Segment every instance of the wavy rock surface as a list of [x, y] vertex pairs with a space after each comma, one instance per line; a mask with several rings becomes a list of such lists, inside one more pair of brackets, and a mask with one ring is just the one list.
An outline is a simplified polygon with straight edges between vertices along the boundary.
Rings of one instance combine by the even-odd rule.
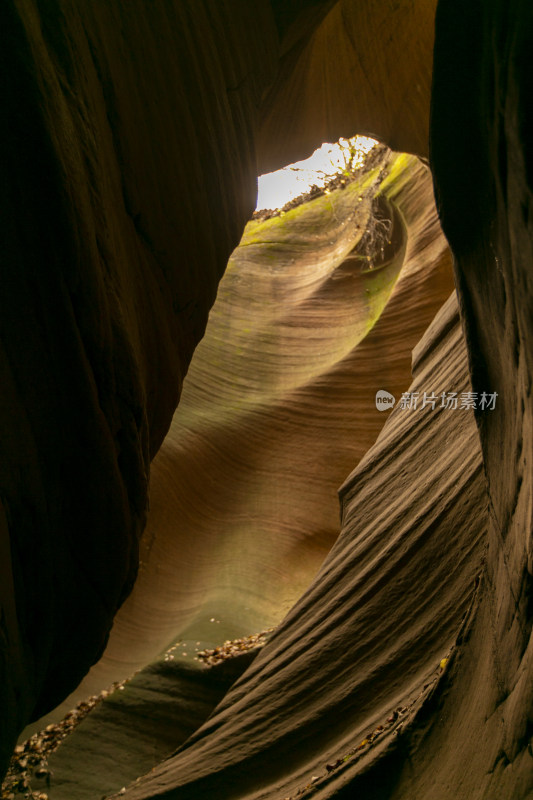
[[[425, 745], [414, 757], [412, 781], [406, 777], [405, 797], [425, 793], [430, 782], [447, 798], [452, 796], [451, 787], [465, 796], [516, 799], [530, 798], [533, 787], [533, 606], [533, 283], [531, 267], [533, 255], [533, 123], [530, 104], [533, 9], [528, 2], [473, 3], [463, 20], [459, 37], [454, 22], [459, 3], [443, 3], [438, 18], [433, 107], [432, 158], [443, 223], [456, 257], [456, 280], [460, 292], [474, 390], [499, 394], [495, 413], [477, 418], [488, 487], [490, 514], [485, 588], [464, 656], [454, 675], [442, 726], [428, 724]], [[452, 153], [446, 145], [454, 131], [461, 131]], [[447, 56], [452, 40], [456, 55], [451, 63]], [[458, 744], [456, 731], [468, 731]]]
[[[332, 3], [264, 2], [252, 8], [247, 1], [120, 3], [8, 0], [1, 9], [3, 114], [1, 132], [3, 171], [2, 414], [1, 491], [2, 571], [2, 649], [0, 770], [22, 725], [51, 708], [73, 688], [102, 651], [114, 615], [136, 578], [139, 536], [145, 523], [149, 462], [166, 434], [192, 351], [202, 335], [219, 278], [251, 212], [257, 168], [254, 139], [267, 90], [286, 67], [278, 62], [281, 51], [296, 58], [332, 8]], [[298, 157], [306, 156], [307, 141], [298, 142]]]
[[141, 571], [133, 593], [117, 616], [106, 654], [82, 685], [54, 717], [76, 700], [129, 675], [157, 656], [173, 639], [220, 641], [277, 624], [308, 585], [338, 535], [338, 486], [374, 441], [385, 420], [374, 404], [377, 389], [386, 388], [397, 396], [409, 386], [411, 349], [451, 287], [449, 253], [436, 218], [429, 172], [414, 157], [394, 156], [381, 190], [394, 208], [399, 235], [387, 261], [374, 271], [361, 268], [365, 262], [351, 254], [368, 216], [368, 201], [360, 202], [357, 183], [260, 224], [250, 223], [229, 263], [204, 337], [195, 354], [170, 431], [152, 467], [150, 512], [141, 551]]
[[[461, 626], [467, 620], [482, 556], [488, 522], [481, 459], [473, 413], [465, 409], [453, 410], [428, 406], [415, 410], [395, 408], [376, 442], [341, 489], [343, 520], [341, 533], [313, 583], [283, 621], [273, 637], [207, 721], [175, 755], [125, 791], [125, 797], [207, 798], [216, 794], [226, 797], [291, 797], [306, 787], [305, 796], [330, 796], [361, 772], [361, 793], [369, 787], [365, 774], [385, 752], [391, 763], [372, 774], [374, 789], [388, 790], [396, 778], [403, 745], [424, 709], [440, 694], [445, 677], [438, 665], [454, 645], [452, 660], [459, 656]], [[453, 295], [433, 323], [415, 355], [412, 392], [465, 392], [469, 390], [466, 357], [455, 299]], [[406, 708], [401, 734], [397, 724], [385, 731], [387, 718], [399, 707]], [[343, 761], [381, 723], [384, 733]]]
[[[201, 647], [278, 623], [306, 588], [338, 535], [338, 487], [353, 464], [363, 456], [383, 425], [384, 415], [376, 410], [375, 395], [381, 381], [398, 396], [408, 387], [412, 346], [451, 283], [449, 254], [435, 215], [429, 171], [413, 157], [392, 155], [381, 191], [395, 225], [388, 250], [374, 253], [373, 269], [353, 251], [369, 221], [371, 203], [366, 188], [357, 183], [262, 223], [250, 223], [227, 268], [204, 338], [193, 359], [171, 430], [152, 468], [151, 511], [142, 550], [142, 567], [135, 589], [117, 617], [105, 655], [72, 697], [33, 729], [56, 720], [76, 702], [151, 662], [173, 639], [191, 656]], [[62, 799], [78, 785], [79, 796], [89, 796], [99, 779], [102, 791], [116, 789], [141, 773], [120, 743], [121, 718], [112, 704], [95, 720], [90, 717], [50, 761], [54, 776], [48, 796]], [[132, 752], [139, 754], [146, 739], [146, 717], [159, 720], [162, 733], [155, 737], [167, 756], [172, 734], [162, 713], [164, 701], [179, 714], [179, 696], [163, 681], [153, 706], [139, 687], [170, 667], [156, 662], [127, 685], [118, 702], [128, 716], [128, 735]], [[372, 194], [377, 168], [365, 181]], [[84, 767], [88, 750], [92, 753], [90, 771]], [[181, 743], [177, 728], [174, 749]]]
[[254, 658], [255, 652], [240, 655], [210, 668], [183, 657], [181, 647], [174, 650], [173, 661], [167, 656], [155, 661], [101, 702], [75, 729], [46, 761], [50, 774], [41, 779], [29, 775], [33, 791], [44, 791], [51, 800], [92, 800], [118, 791], [168, 757], [204, 722], [232, 685]]
[[[101, 653], [117, 609], [131, 589], [137, 570], [139, 538], [145, 523], [149, 463], [167, 432], [193, 349], [203, 333], [219, 278], [254, 206], [255, 164], [251, 136], [256, 104], [277, 58], [277, 33], [268, 7], [251, 12], [246, 2], [207, 8], [203, 3], [110, 3], [10, 0], [1, 8], [3, 113], [1, 122], [3, 250], [1, 308], [1, 429], [0, 478], [2, 558], [0, 637], [2, 644], [0, 771], [23, 725], [52, 708], [74, 688]], [[233, 8], [236, 22], [228, 32], [226, 21]], [[192, 184], [196, 202], [184, 202]]]
[[[250, 5], [246, 0], [108, 3], [7, 0], [1, 7], [3, 116], [1, 122], [3, 247], [1, 308], [0, 597], [0, 770], [24, 722], [52, 707], [74, 687], [103, 648], [112, 619], [135, 579], [138, 541], [145, 520], [148, 465], [167, 431], [191, 353], [202, 334], [220, 275], [252, 209], [257, 142], [261, 171], [305, 155], [324, 139], [366, 131], [385, 138], [391, 146], [426, 153], [434, 3], [279, 0]], [[526, 800], [533, 786], [531, 620], [533, 499], [531, 214], [533, 173], [530, 101], [533, 12], [527, 0], [441, 0], [437, 17], [431, 155], [443, 223], [456, 257], [456, 276], [474, 391], [498, 391], [497, 409], [476, 419], [488, 486], [488, 519], [473, 419], [395, 410], [377, 442], [344, 487], [344, 532], [307, 592], [285, 619], [276, 636], [182, 749], [127, 792], [132, 797], [349, 797]], [[210, 599], [233, 612], [233, 587], [251, 602], [244, 624], [274, 616], [290, 598], [279, 567], [263, 585], [253, 585], [245, 565], [254, 561], [255, 549], [235, 571], [235, 549], [218, 552], [220, 571], [196, 555], [191, 535], [182, 559], [156, 544], [176, 532], [174, 465], [177, 441], [161, 457], [161, 493], [154, 492], [153, 516], [162, 534], [142, 540], [145, 579], [118, 621], [100, 678], [141, 662], [181, 625], [200, 625]], [[449, 306], [415, 359], [415, 386], [433, 391], [436, 378], [467, 385], [462, 344]], [[350, 353], [312, 386], [291, 387], [297, 415], [351, 380]], [[376, 384], [370, 367], [405, 322], [399, 308], [394, 324], [373, 350], [385, 313], [357, 349], [363, 392]], [[310, 579], [329, 543], [327, 526], [313, 536], [312, 552], [298, 579]], [[394, 339], [394, 394], [407, 386], [396, 369], [406, 354]], [[161, 621], [147, 642], [128, 649], [161, 610]], [[295, 479], [277, 451], [265, 450], [271, 465]], [[292, 420], [279, 416], [277, 442], [295, 432]], [[431, 235], [418, 241], [425, 267], [434, 252]], [[306, 430], [294, 439], [313, 454], [314, 440]], [[422, 280], [417, 308], [433, 309]], [[474, 581], [485, 542], [486, 566], [475, 592]], [[406, 489], [413, 461], [422, 467]], [[185, 488], [192, 475], [185, 468], [179, 475]], [[324, 468], [332, 462], [330, 449], [323, 449]], [[337, 283], [348, 281], [349, 270], [341, 268]], [[258, 492], [262, 513], [269, 494]], [[206, 418], [206, 436], [217, 427]], [[225, 454], [225, 440], [211, 454]]]

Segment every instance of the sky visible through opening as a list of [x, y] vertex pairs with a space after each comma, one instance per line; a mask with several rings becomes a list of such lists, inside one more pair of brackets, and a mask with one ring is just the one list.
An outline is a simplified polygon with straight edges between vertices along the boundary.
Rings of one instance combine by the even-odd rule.
[[274, 172], [259, 176], [258, 183], [257, 210], [274, 210], [282, 208], [285, 204], [296, 197], [309, 191], [313, 184], [321, 187], [329, 180], [339, 172], [344, 162], [342, 146], [354, 145], [361, 154], [360, 163], [364, 161], [366, 154], [377, 144], [376, 140], [366, 137], [358, 136], [350, 139], [340, 139], [338, 144], [325, 143], [306, 159], [287, 166]]

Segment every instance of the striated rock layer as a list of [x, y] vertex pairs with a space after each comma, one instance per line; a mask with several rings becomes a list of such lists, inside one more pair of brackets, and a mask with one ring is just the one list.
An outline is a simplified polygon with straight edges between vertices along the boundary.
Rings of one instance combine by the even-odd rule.
[[[334, 6], [332, 2], [271, 1], [250, 4], [247, 0], [105, 3], [26, 0], [7, 0], [1, 8], [3, 113], [1, 126], [3, 241], [1, 329], [2, 430], [0, 459], [2, 644], [0, 770], [22, 725], [56, 705], [78, 682], [103, 649], [115, 612], [132, 587], [137, 569], [139, 537], [145, 523], [149, 464], [168, 430], [191, 354], [203, 331], [219, 278], [253, 208], [257, 135], [278, 107], [288, 64], [281, 55], [297, 61]], [[397, 73], [400, 94], [409, 84], [410, 67]], [[346, 119], [354, 127], [340, 132], [350, 136], [359, 129], [357, 112]], [[310, 140], [295, 137], [295, 149], [304, 157]], [[429, 55], [432, 35], [426, 23], [422, 51]], [[327, 84], [345, 85], [346, 75], [332, 72]], [[429, 95], [412, 112], [427, 117]], [[317, 106], [313, 146], [320, 144]], [[382, 10], [398, 6], [391, 0]], [[379, 124], [374, 132], [388, 134]]]
[[[465, 653], [455, 673], [441, 726], [428, 725], [426, 743], [414, 754], [411, 781], [406, 774], [405, 797], [427, 793], [429, 785], [436, 786], [444, 798], [454, 796], [452, 790], [465, 796], [522, 800], [533, 792], [533, 602], [533, 225], [533, 119], [531, 114], [533, 10], [529, 2], [474, 2], [465, 14], [461, 3], [443, 2], [437, 18], [432, 137], [432, 159], [443, 225], [456, 257], [456, 278], [460, 296], [474, 390], [499, 393], [494, 413], [477, 418], [488, 488], [490, 512], [485, 589]], [[459, 33], [455, 22], [458, 12], [463, 20]], [[447, 58], [452, 42], [456, 57]], [[458, 745], [457, 730], [465, 731]], [[453, 148], [447, 145], [453, 135]]]
[[55, 717], [79, 698], [128, 675], [151, 660], [175, 638], [221, 640], [277, 624], [308, 585], [338, 535], [338, 486], [374, 441], [385, 420], [374, 404], [377, 389], [386, 388], [397, 396], [409, 386], [411, 350], [452, 285], [449, 253], [435, 214], [429, 170], [412, 157], [394, 155], [380, 190], [395, 218], [394, 244], [383, 258], [375, 252], [373, 267], [352, 252], [368, 222], [370, 201], [358, 182], [262, 223], [250, 223], [229, 262], [204, 337], [195, 354], [171, 429], [152, 467], [149, 516], [141, 553], [141, 570], [134, 591], [117, 616], [105, 656]]
[[2, 578], [1, 582], [0, 771], [24, 723], [52, 708], [73, 689], [101, 653], [116, 610], [132, 588], [137, 569], [139, 537], [145, 524], [149, 463], [167, 432], [193, 348], [201, 337], [220, 276], [254, 206], [256, 168], [252, 141], [255, 107], [277, 59], [277, 36], [274, 19], [266, 3], [251, 11], [249, 3], [81, 2], [9, 0], [0, 9], [3, 109], [1, 117], [2, 189], [1, 396], [0, 511]]
[[[133, 586], [146, 508], [149, 463], [167, 432], [193, 349], [202, 335], [219, 279], [252, 209], [255, 173], [306, 155], [321, 139], [363, 132], [383, 137], [390, 145], [423, 154], [427, 151], [434, 4], [401, 0], [265, 0], [89, 2], [8, 0], [1, 6], [3, 111], [1, 124], [3, 249], [1, 306], [0, 599], [0, 770], [24, 724], [54, 706], [76, 685], [103, 649], [116, 610]], [[276, 635], [197, 731], [171, 757], [126, 792], [131, 797], [326, 797], [526, 799], [533, 787], [531, 622], [533, 490], [531, 216], [532, 193], [531, 66], [533, 11], [527, 0], [439, 0], [431, 123], [431, 159], [445, 232], [455, 253], [457, 285], [474, 392], [497, 392], [496, 408], [477, 415], [436, 409], [396, 410], [343, 489], [343, 532], [312, 584], [283, 621]], [[249, 562], [260, 576], [266, 568], [253, 549], [245, 552], [242, 519], [232, 531], [230, 504], [220, 519], [232, 547], [197, 557], [191, 534], [180, 556], [142, 540], [147, 580], [138, 584], [150, 612], [132, 602], [117, 625], [117, 650], [104, 670], [119, 670], [144, 658], [143, 646], [122, 652], [163, 611], [145, 653], [156, 650], [167, 633], [207, 612], [208, 586], [214, 601], [251, 597], [250, 619], [269, 616], [290, 600], [278, 562], [254, 593]], [[416, 354], [413, 390], [442, 391], [469, 387], [463, 348], [451, 300]], [[181, 442], [174, 437], [161, 457], [161, 492], [153, 510], [162, 542], [170, 542], [177, 525], [163, 510], [182, 507], [171, 495]], [[310, 579], [334, 533], [326, 512], [317, 529], [301, 523], [291, 564], [307, 562], [297, 580]], [[193, 424], [200, 454], [205, 466], [236, 439], [216, 440], [214, 419]], [[174, 570], [182, 560], [189, 593], [176, 581], [171, 604], [154, 590], [158, 562]], [[260, 422], [286, 440], [292, 421], [260, 407], [238, 424], [248, 433]], [[319, 408], [320, 379], [309, 396], [305, 386], [290, 386], [294, 408]], [[285, 475], [294, 493], [297, 481], [279, 454], [262, 449], [260, 458]], [[324, 396], [352, 355], [344, 351], [322, 387]], [[267, 481], [256, 490], [262, 514], [267, 508]], [[314, 436], [296, 436], [303, 452], [313, 452]], [[210, 711], [208, 701], [199, 704], [190, 730]], [[368, 358], [376, 367], [376, 350], [356, 348]], [[279, 558], [267, 535], [265, 557]], [[432, 301], [421, 287], [422, 304], [429, 312]], [[184, 487], [192, 474], [180, 463]], [[341, 267], [338, 284], [350, 278]], [[234, 569], [236, 546], [242, 569]], [[379, 342], [388, 351], [390, 333]]]
[[[309, 589], [293, 607], [272, 638], [206, 722], [175, 755], [125, 791], [127, 798], [171, 797], [184, 798], [292, 797], [306, 786], [305, 796], [331, 796], [359, 775], [362, 795], [372, 784], [375, 797], [385, 797], [395, 781], [408, 741], [429, 707], [445, 690], [449, 665], [440, 670], [439, 663], [452, 651], [450, 665], [460, 658], [464, 626], [468, 625], [479, 575], [488, 520], [480, 452], [473, 412], [467, 409], [436, 408], [394, 409], [376, 442], [341, 488], [342, 532]], [[414, 356], [414, 381], [409, 390], [421, 394], [469, 391], [466, 357], [456, 303], [453, 295], [431, 326]], [[384, 733], [350, 757], [350, 752], [382, 724]], [[386, 727], [387, 720], [398, 706], [407, 709], [397, 725]], [[370, 782], [365, 776], [377, 760], [379, 765]]]

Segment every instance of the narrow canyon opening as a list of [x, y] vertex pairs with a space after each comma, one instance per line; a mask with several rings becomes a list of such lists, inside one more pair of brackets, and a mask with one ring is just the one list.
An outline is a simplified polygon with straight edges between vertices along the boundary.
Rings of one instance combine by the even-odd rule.
[[[56, 774], [70, 770], [69, 747], [64, 740], [91, 711], [94, 727], [118, 719], [152, 680], [164, 682], [167, 669], [176, 666], [197, 681], [203, 667], [234, 659], [225, 669], [232, 680], [243, 670], [312, 581], [339, 534], [339, 490], [379, 434], [387, 416], [379, 411], [374, 398], [381, 389], [399, 396], [411, 383], [410, 351], [452, 285], [449, 256], [434, 208], [429, 170], [416, 156], [395, 153], [369, 137], [353, 137], [320, 147], [311, 158], [259, 178], [257, 207], [227, 265], [204, 335], [193, 356], [169, 433], [152, 465], [148, 522], [141, 541], [139, 574], [133, 592], [117, 615], [106, 652], [77, 690], [59, 708], [23, 733], [17, 762], [31, 760], [34, 742], [62, 747], [50, 760]], [[130, 616], [146, 618], [143, 638], [129, 636]], [[165, 724], [158, 736], [158, 758], [165, 749]], [[396, 331], [392, 347], [389, 339], [392, 324]], [[80, 740], [72, 752], [85, 747]]]
[[[378, 800], [527, 800], [533, 787], [531, 611], [533, 288], [531, 64], [533, 7], [529, 0], [127, 0], [5, 0], [0, 7], [3, 112], [0, 122], [2, 233], [0, 316], [0, 766], [3, 775], [16, 748], [1, 800], [202, 800], [296, 800], [362, 797]], [[312, 189], [306, 203], [290, 200], [276, 210], [256, 209], [256, 178], [357, 130], [385, 142], [369, 152], [368, 172]]]

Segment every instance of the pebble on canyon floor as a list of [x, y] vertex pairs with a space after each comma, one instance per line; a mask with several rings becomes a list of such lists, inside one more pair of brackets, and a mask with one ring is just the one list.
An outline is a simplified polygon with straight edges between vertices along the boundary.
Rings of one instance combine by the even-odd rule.
[[114, 691], [123, 688], [125, 682], [117, 682], [107, 689], [82, 701], [59, 722], [47, 726], [22, 743], [16, 746], [1, 788], [0, 800], [48, 800], [48, 790], [53, 776], [48, 766], [47, 758], [98, 703]]
[[[6, 775], [1, 788], [0, 800], [48, 800], [47, 790], [50, 786], [52, 774], [48, 767], [47, 758], [99, 702], [116, 690], [122, 690], [127, 680], [114, 684], [104, 691], [81, 702], [57, 723], [49, 725], [19, 745], [15, 749]], [[249, 636], [225, 642], [218, 647], [197, 652], [197, 659], [210, 666], [236, 656], [249, 650], [262, 647], [266, 642], [269, 635], [274, 629], [272, 628]]]
[[218, 646], [213, 649], [206, 649], [197, 653], [197, 658], [208, 666], [212, 666], [216, 664], [250, 650], [264, 646], [268, 639], [269, 634], [275, 629], [271, 628], [261, 632], [237, 639], [225, 641], [222, 645]]

